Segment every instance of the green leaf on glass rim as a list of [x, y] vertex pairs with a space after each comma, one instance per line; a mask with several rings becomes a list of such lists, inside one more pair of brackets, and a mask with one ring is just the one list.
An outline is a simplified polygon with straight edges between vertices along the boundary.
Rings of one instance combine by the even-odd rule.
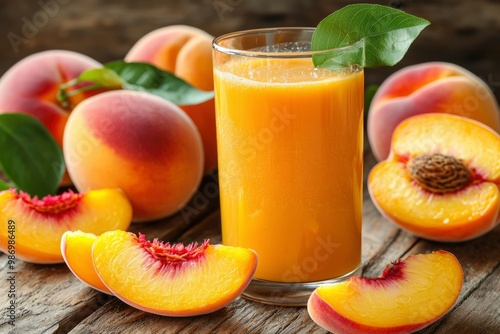
[[164, 71], [148, 63], [116, 61], [104, 65], [105, 68], [112, 70], [123, 80], [123, 88], [131, 90], [147, 92], [161, 97], [178, 105], [195, 105], [206, 101], [212, 99], [214, 95], [214, 91], [203, 91], [196, 88], [169, 72]]
[[28, 193], [33, 196], [37, 195], [40, 197], [56, 192], [64, 172], [64, 162], [62, 150], [42, 123], [33, 117], [24, 114], [14, 113], [0, 114], [0, 167], [5, 176], [15, 185], [15, 187]]
[[386, 6], [370, 4], [354, 4], [343, 7], [331, 14], [320, 22], [312, 36], [311, 47], [313, 51], [345, 48], [329, 54], [319, 54], [313, 56], [314, 66], [333, 69], [348, 67], [352, 65], [357, 65], [367, 68], [386, 66], [392, 66], [399, 62], [407, 51], [411, 44], [424, 28], [431, 23], [427, 20], [408, 14], [400, 10]]

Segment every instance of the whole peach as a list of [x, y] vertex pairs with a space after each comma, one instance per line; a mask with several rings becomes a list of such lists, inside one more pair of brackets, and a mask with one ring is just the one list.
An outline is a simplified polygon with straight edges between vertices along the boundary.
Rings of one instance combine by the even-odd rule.
[[[173, 73], [198, 89], [209, 91], [213, 90], [213, 75], [211, 49], [212, 36], [200, 29], [184, 25], [173, 25], [155, 30], [142, 37], [131, 49], [124, 59], [130, 62], [148, 62], [162, 69]], [[217, 166], [217, 151], [215, 121], [215, 104], [213, 99], [196, 105], [180, 106], [191, 118], [199, 130], [203, 143], [205, 155], [204, 172], [208, 173]]]
[[[38, 119], [50, 132], [61, 147], [64, 129], [69, 115], [73, 107], [85, 98], [97, 93], [98, 91], [76, 95], [70, 99], [69, 107], [64, 107], [57, 101], [57, 94], [59, 85], [77, 77], [85, 70], [102, 66], [100, 63], [87, 56], [75, 52], [60, 50], [52, 50], [37, 53], [24, 58], [9, 69], [0, 79], [0, 113], [15, 112], [28, 114]], [[63, 185], [72, 184], [69, 178], [66, 174], [61, 183]], [[51, 166], [57, 168], [61, 166]]]
[[161, 98], [148, 93], [119, 90], [103, 93], [85, 100], [76, 107], [70, 116], [65, 130], [63, 150], [68, 171], [76, 187], [80, 191], [111, 187], [122, 189], [132, 204], [134, 221], [148, 221], [171, 215], [180, 209], [192, 196], [201, 182], [203, 171], [203, 149], [200, 136], [193, 122], [179, 107]]
[[367, 131], [370, 144], [373, 153], [378, 160], [385, 160], [389, 154], [392, 134], [397, 125], [408, 117], [425, 113], [448, 113], [470, 118], [485, 124], [500, 133], [500, 111], [493, 93], [483, 80], [467, 70], [457, 65], [444, 62], [429, 62], [403, 68], [387, 78], [382, 84], [372, 100], [367, 122]]
[[[84, 55], [75, 52], [60, 50], [52, 50], [37, 53], [24, 58], [9, 69], [0, 79], [0, 113], [13, 112], [25, 113], [35, 117], [43, 123], [61, 146], [64, 128], [71, 109], [64, 108], [57, 100], [57, 93], [59, 85], [77, 77], [85, 70], [102, 66], [100, 63]], [[82, 96], [75, 96], [71, 101], [70, 106], [74, 107], [82, 100]]]

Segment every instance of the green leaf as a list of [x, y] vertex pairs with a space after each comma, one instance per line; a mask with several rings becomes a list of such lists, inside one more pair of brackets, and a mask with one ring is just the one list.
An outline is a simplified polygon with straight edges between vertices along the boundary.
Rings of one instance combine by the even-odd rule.
[[[113, 70], [104, 68], [97, 68], [93, 69], [90, 69], [83, 72], [76, 78], [60, 85], [57, 94], [57, 99], [61, 106], [69, 110], [73, 109], [69, 101], [69, 97], [72, 96], [77, 95], [86, 91], [104, 88], [113, 89], [121, 89], [124, 83], [121, 79]], [[88, 84], [75, 88], [74, 87], [83, 82]], [[68, 90], [69, 88], [74, 88], [74, 89]]]
[[34, 117], [23, 114], [15, 113], [10, 114], [0, 114], [0, 167], [7, 178], [19, 189], [29, 193], [31, 195], [43, 196], [55, 193], [63, 174], [64, 169], [60, 167], [65, 165], [61, 149], [47, 129]]
[[120, 89], [124, 86], [124, 82], [120, 76], [116, 72], [109, 68], [104, 67], [100, 68], [90, 69], [81, 73], [79, 77], [78, 76], [79, 81], [88, 81], [93, 82], [99, 84], [100, 87], [104, 87], [112, 89]]
[[201, 103], [211, 99], [214, 95], [213, 91], [203, 91], [197, 89], [173, 74], [159, 69], [151, 64], [132, 62], [117, 61], [105, 64], [105, 68], [113, 70], [123, 81], [123, 88], [131, 90], [147, 92], [159, 96], [172, 102], [178, 105], [193, 105]]
[[[117, 61], [105, 64], [103, 68], [90, 69], [80, 74], [80, 76], [64, 84], [60, 85], [57, 97], [62, 106], [71, 109], [69, 105], [69, 97], [87, 91], [98, 89], [125, 89], [146, 92], [159, 96], [178, 105], [195, 105], [206, 101], [212, 99], [214, 95], [214, 91], [203, 91], [196, 88], [169, 72], [164, 71], [151, 64], [135, 62]], [[75, 85], [81, 86], [74, 90]], [[87, 83], [82, 87], [81, 83]]]
[[11, 185], [10, 185], [2, 180], [0, 180], [0, 191], [7, 190], [11, 188]]
[[385, 6], [370, 4], [353, 4], [344, 7], [331, 14], [320, 22], [313, 35], [311, 45], [313, 51], [344, 48], [328, 54], [318, 54], [313, 56], [314, 66], [333, 69], [357, 65], [367, 68], [383, 66], [392, 66], [399, 62], [405, 54], [414, 40], [430, 22], [426, 20], [406, 13], [400, 10]]

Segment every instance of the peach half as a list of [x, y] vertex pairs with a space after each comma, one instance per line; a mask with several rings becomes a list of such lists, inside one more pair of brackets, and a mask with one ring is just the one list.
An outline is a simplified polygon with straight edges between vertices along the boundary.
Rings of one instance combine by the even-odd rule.
[[133, 220], [137, 222], [154, 220], [173, 214], [182, 208], [197, 190], [203, 175], [203, 149], [199, 133], [190, 118], [176, 105], [152, 94], [141, 92], [119, 90], [99, 94], [80, 103], [71, 114], [65, 130], [63, 150], [67, 169], [76, 188], [81, 192], [104, 188], [118, 188], [123, 190], [133, 207]]
[[191, 316], [209, 313], [222, 308], [239, 296], [249, 283], [255, 271], [257, 263], [257, 254], [251, 249], [209, 244], [207, 240], [200, 245], [196, 243], [188, 245], [162, 243], [156, 239], [152, 242], [145, 239], [144, 235], [121, 231], [111, 231], [101, 235], [95, 243], [93, 249], [93, 262], [98, 275], [113, 294], [129, 305], [144, 311], [156, 314], [170, 316]]
[[[126, 55], [125, 60], [131, 62], [148, 62], [163, 70], [168, 71], [199, 89], [207, 91], [214, 91], [211, 46], [213, 36], [200, 29], [185, 25], [172, 25], [154, 30], [140, 38]], [[186, 105], [181, 107], [194, 122], [201, 136], [205, 155], [204, 168], [205, 174], [211, 171], [217, 166], [217, 152], [215, 118], [215, 107], [214, 98], [196, 105]]]
[[132, 213], [131, 205], [122, 192], [116, 189], [105, 189], [92, 191], [84, 194], [80, 194], [69, 191], [57, 196], [47, 196], [41, 199], [31, 198], [28, 194], [11, 189], [0, 192], [0, 221], [5, 223], [0, 224], [0, 250], [8, 254], [14, 248], [15, 257], [28, 262], [39, 263], [62, 263], [63, 259], [60, 246], [62, 234], [69, 230], [79, 230], [99, 234], [108, 230], [127, 229], [131, 223]]
[[463, 281], [463, 273], [461, 265], [453, 254], [441, 250], [428, 254], [410, 255], [406, 259], [395, 262], [385, 268], [381, 277], [374, 278], [360, 277], [352, 277], [339, 284], [318, 287], [309, 298], [307, 307], [309, 315], [318, 325], [336, 334], [362, 334], [377, 333], [384, 334], [411, 333], [427, 326], [439, 319], [453, 307], [460, 293]]
[[491, 230], [498, 224], [500, 216], [500, 135], [491, 129], [480, 123], [467, 118], [453, 115], [436, 113], [414, 116], [402, 122], [395, 130], [389, 157], [375, 166], [370, 172], [367, 183], [369, 193], [378, 210], [397, 226], [420, 237], [437, 241], [456, 242], [475, 238]]
[[98, 236], [92, 233], [87, 233], [77, 230], [79, 231], [66, 231], [61, 238], [61, 251], [64, 261], [75, 276], [81, 281], [91, 287], [103, 293], [112, 294], [100, 279], [97, 274], [94, 268], [92, 258], [92, 248]]
[[443, 113], [461, 116], [473, 119], [490, 127], [500, 133], [500, 110], [493, 93], [486, 83], [480, 78], [469, 71], [457, 65], [444, 62], [429, 62], [403, 68], [387, 78], [382, 84], [373, 98], [368, 115], [367, 124], [367, 134], [373, 154], [379, 161], [387, 158], [389, 154], [392, 135], [397, 125], [408, 117], [425, 113]]

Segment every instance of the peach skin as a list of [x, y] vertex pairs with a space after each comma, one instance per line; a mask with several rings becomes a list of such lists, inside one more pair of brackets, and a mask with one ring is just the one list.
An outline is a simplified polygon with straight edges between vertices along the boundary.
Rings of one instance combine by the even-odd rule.
[[[210, 91], [214, 90], [211, 48], [213, 37], [201, 29], [184, 25], [172, 25], [155, 30], [142, 37], [131, 49], [124, 59], [130, 62], [148, 62], [163, 70], [171, 72], [200, 90]], [[186, 105], [181, 107], [191, 118], [199, 130], [202, 140], [205, 154], [204, 173], [212, 171], [217, 166], [217, 153], [215, 119], [215, 104], [213, 99], [196, 105]]]
[[425, 113], [442, 113], [458, 115], [473, 119], [490, 127], [497, 132], [500, 132], [500, 110], [496, 100], [491, 90], [483, 80], [467, 70], [457, 65], [443, 62], [430, 62], [406, 67], [396, 72], [384, 81], [373, 98], [368, 115], [367, 124], [368, 137], [372, 151], [378, 161], [386, 159], [389, 154], [392, 134], [397, 125], [408, 117]]
[[369, 193], [374, 203], [381, 213], [397, 226], [418, 236], [432, 240], [450, 242], [464, 241], [483, 235], [497, 226], [500, 218], [500, 135], [483, 124], [461, 116], [439, 113], [432, 113], [410, 117], [399, 124], [394, 133], [389, 157], [375, 166], [370, 172], [367, 183]]
[[203, 172], [203, 149], [200, 136], [193, 122], [180, 108], [164, 99], [148, 93], [120, 90], [100, 94], [84, 101], [76, 107], [70, 116], [65, 130], [63, 150], [68, 171], [77, 189], [84, 192], [95, 189], [114, 187], [122, 189], [132, 204], [134, 221], [149, 221], [168, 216], [180, 210], [196, 191], [201, 181]]

